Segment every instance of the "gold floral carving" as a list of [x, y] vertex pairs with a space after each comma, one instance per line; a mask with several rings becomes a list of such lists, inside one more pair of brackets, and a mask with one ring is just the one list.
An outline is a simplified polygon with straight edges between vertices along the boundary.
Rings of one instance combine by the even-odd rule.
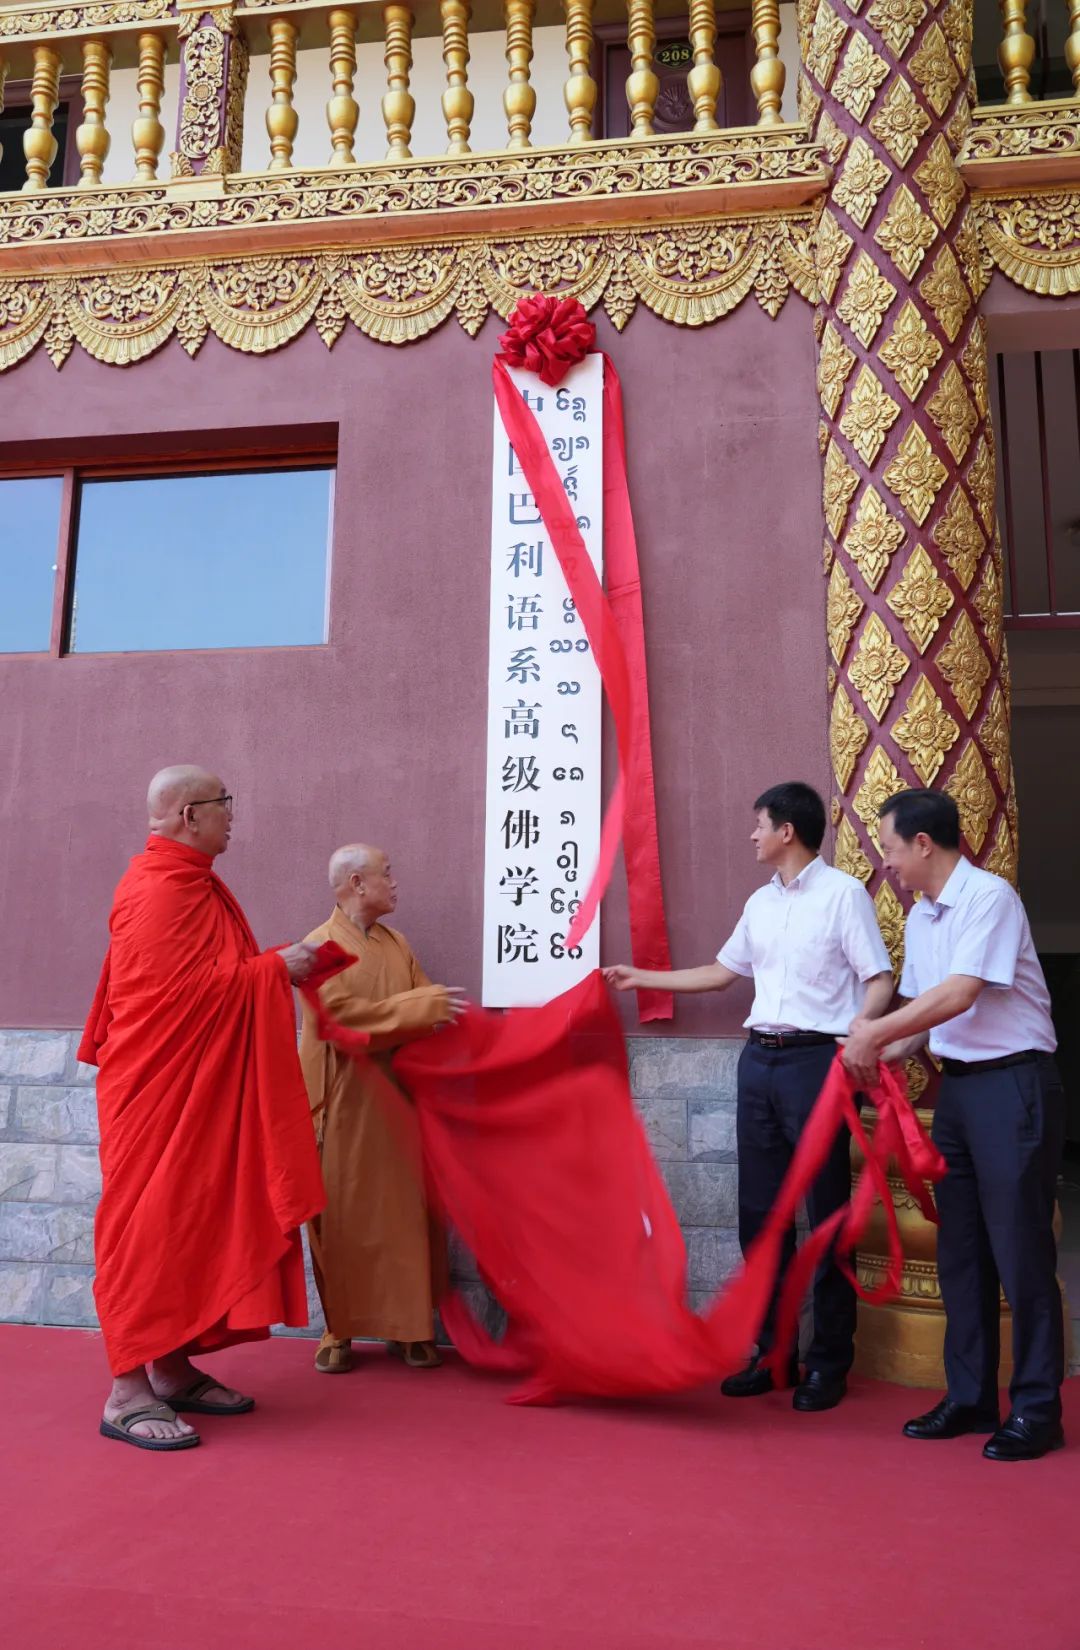
[[946, 132], [954, 154], [959, 154], [964, 146], [973, 121], [971, 100], [976, 93], [973, 78], [969, 78], [967, 95], [960, 100], [946, 127]]
[[934, 526], [932, 534], [933, 541], [947, 561], [964, 590], [970, 587], [986, 544], [985, 538], [976, 520], [963, 488], [957, 484], [951, 493], [945, 510]]
[[866, 766], [862, 781], [853, 799], [853, 808], [862, 821], [875, 847], [880, 851], [878, 829], [880, 809], [888, 798], [906, 788], [897, 769], [880, 745], [876, 745]]
[[844, 688], [841, 684], [836, 690], [832, 703], [829, 732], [830, 750], [835, 776], [842, 791], [846, 791], [855, 765], [870, 736], [869, 726], [858, 713]]
[[893, 640], [888, 629], [878, 613], [871, 613], [864, 627], [848, 671], [849, 678], [879, 724], [892, 699], [897, 684], [909, 668], [910, 662]]
[[832, 83], [831, 94], [840, 101], [856, 121], [860, 123], [865, 119], [879, 87], [889, 74], [888, 65], [874, 50], [866, 36], [857, 32], [852, 37], [839, 70]]
[[969, 739], [945, 787], [956, 803], [960, 814], [961, 827], [973, 852], [978, 854], [986, 837], [996, 806], [995, 794], [982, 758], [974, 741]]
[[938, 575], [930, 556], [922, 545], [916, 545], [900, 578], [886, 597], [887, 605], [898, 618], [920, 654], [924, 654], [937, 631], [942, 619], [952, 606], [954, 599], [945, 582]]
[[936, 656], [936, 664], [942, 675], [948, 682], [965, 717], [970, 721], [978, 708], [987, 681], [991, 673], [991, 666], [978, 640], [975, 628], [967, 611], [962, 610], [954, 624], [948, 640]]
[[962, 70], [969, 64], [973, 30], [973, 7], [964, 0], [949, 0], [940, 13], [941, 26], [955, 59]]
[[1080, 110], [1072, 96], [1066, 99], [1047, 101], [1033, 101], [1029, 104], [993, 106], [978, 110], [959, 159], [966, 169], [974, 163], [1015, 159], [1036, 160], [1044, 156], [1069, 157], [1080, 155]]
[[869, 484], [862, 495], [853, 521], [844, 540], [844, 547], [870, 589], [876, 591], [893, 555], [905, 538], [905, 529], [890, 512], [874, 486]]
[[883, 880], [874, 896], [874, 902], [878, 923], [890, 960], [894, 974], [898, 979], [902, 969], [904, 951], [905, 915], [899, 899], [888, 880]]
[[912, 422], [903, 436], [896, 453], [883, 473], [884, 482], [896, 496], [918, 526], [924, 523], [942, 486], [948, 478], [948, 472], [935, 453], [926, 435], [916, 423]]
[[185, 97], [181, 111], [178, 154], [191, 161], [202, 160], [220, 145], [224, 107], [226, 38], [214, 23], [202, 23], [188, 34], [184, 46]]
[[850, 502], [858, 486], [858, 475], [848, 463], [836, 441], [830, 441], [825, 454], [823, 481], [823, 500], [825, 519], [834, 537], [840, 538]]
[[[827, 538], [823, 541], [822, 557], [823, 575], [828, 578], [835, 559], [835, 553]], [[830, 692], [835, 684], [835, 672], [831, 666], [828, 667], [831, 679], [829, 684]]]
[[809, 78], [804, 72], [800, 72], [797, 84], [797, 111], [800, 119], [809, 130], [813, 131], [822, 103], [822, 98], [815, 90]]
[[818, 387], [820, 399], [830, 417], [834, 417], [843, 395], [844, 385], [857, 358], [830, 320], [825, 326], [820, 345], [818, 364]]
[[925, 94], [931, 107], [939, 118], [943, 116], [960, 83], [960, 77], [940, 27], [934, 21], [927, 30], [918, 49], [907, 62], [910, 72]]
[[840, 561], [836, 559], [830, 572], [827, 595], [827, 633], [829, 645], [837, 665], [841, 664], [850, 640], [851, 633], [863, 610], [865, 604], [856, 592]]
[[900, 406], [884, 389], [871, 368], [865, 364], [860, 369], [850, 393], [847, 406], [840, 420], [840, 430], [866, 464], [872, 464], [885, 439], [887, 433], [900, 414]]
[[909, 298], [904, 303], [888, 336], [879, 349], [880, 359], [893, 374], [908, 397], [914, 400], [943, 353], [941, 344], [933, 334], [915, 303]]
[[1044, 296], [1061, 297], [1080, 290], [1080, 192], [1031, 189], [1017, 195], [984, 197], [978, 202], [979, 234], [984, 252], [993, 265], [1017, 285]]
[[930, 127], [931, 121], [903, 75], [898, 73], [894, 78], [869, 124], [870, 131], [883, 145], [899, 167], [905, 168], [915, 152], [919, 143]]
[[809, 71], [822, 87], [827, 87], [849, 28], [827, 0], [819, 0], [805, 60]]
[[833, 190], [833, 197], [860, 228], [865, 228], [883, 190], [890, 180], [890, 172], [862, 137], [856, 137], [850, 147], [842, 170]]
[[970, 211], [964, 215], [954, 234], [953, 245], [966, 281], [975, 299], [979, 298], [987, 286], [992, 268], [990, 261], [984, 253], [979, 240], [976, 214]]
[[989, 756], [1003, 788], [1007, 787], [1010, 774], [1010, 735], [1008, 711], [1001, 688], [995, 685], [991, 693], [986, 713], [979, 728], [979, 737], [983, 748]]
[[1015, 886], [1017, 879], [1017, 861], [1012, 834], [1007, 819], [1003, 816], [999, 821], [992, 850], [986, 859], [984, 869], [1003, 878]]
[[894, 741], [904, 751], [924, 786], [930, 786], [943, 765], [946, 755], [960, 736], [959, 726], [948, 712], [924, 675], [920, 675], [902, 713], [891, 730]]
[[986, 418], [989, 408], [988, 363], [985, 324], [981, 316], [976, 315], [961, 354], [961, 363], [971, 389], [980, 417]]
[[975, 456], [967, 472], [967, 480], [986, 531], [992, 530], [995, 514], [995, 470], [992, 440], [983, 435], [976, 444]]
[[910, 281], [923, 261], [927, 250], [937, 236], [937, 229], [927, 214], [923, 212], [905, 184], [894, 193], [885, 217], [875, 233], [874, 239], [889, 255], [904, 276]]
[[965, 187], [954, 162], [953, 156], [943, 135], [939, 132], [935, 137], [923, 161], [912, 175], [925, 196], [937, 221], [943, 229], [948, 227], [965, 195]]
[[822, 212], [814, 242], [814, 254], [816, 275], [819, 289], [826, 302], [831, 302], [848, 256], [854, 244], [852, 237], [843, 229], [832, 212], [826, 207]]
[[916, 29], [926, 17], [927, 10], [923, 0], [874, 0], [866, 15], [868, 23], [881, 35], [897, 58], [901, 57], [914, 35]]
[[968, 449], [973, 434], [979, 423], [978, 415], [966, 391], [961, 373], [955, 362], [950, 360], [943, 373], [939, 385], [926, 404], [931, 417], [940, 431], [956, 463], [961, 463]]
[[971, 297], [951, 248], [946, 244], [939, 250], [929, 274], [919, 283], [919, 291], [934, 312], [949, 342], [955, 342], [971, 304]]
[[1000, 658], [1003, 636], [1003, 601], [1002, 584], [994, 558], [990, 557], [987, 561], [982, 578], [972, 596], [972, 604], [978, 614], [988, 644], [994, 659]]
[[908, 1097], [912, 1104], [916, 1104], [928, 1087], [929, 1077], [925, 1067], [919, 1059], [913, 1057], [904, 1062], [904, 1069], [907, 1082]]
[[880, 326], [883, 316], [896, 296], [896, 289], [878, 270], [866, 251], [861, 251], [850, 268], [844, 293], [837, 308], [838, 316], [854, 333], [865, 348], [869, 348]]
[[844, 816], [840, 820], [837, 830], [833, 860], [835, 867], [865, 883], [869, 881], [873, 870], [871, 863], [861, 847], [856, 831], [848, 818]]
[[54, 6], [50, 8], [0, 11], [0, 39], [39, 36], [69, 32], [86, 33], [97, 29], [127, 24], [138, 24], [168, 17], [173, 11], [173, 0], [105, 0], [99, 4]]
[[848, 145], [849, 139], [838, 127], [832, 115], [826, 110], [822, 115], [817, 128], [817, 140], [824, 148], [833, 166], [838, 164]]

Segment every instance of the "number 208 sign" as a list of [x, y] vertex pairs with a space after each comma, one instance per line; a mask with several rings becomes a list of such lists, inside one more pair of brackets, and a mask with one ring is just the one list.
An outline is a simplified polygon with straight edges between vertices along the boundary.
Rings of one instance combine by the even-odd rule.
[[[601, 822], [601, 682], [589, 641], [496, 406], [493, 459], [483, 967], [483, 1003], [495, 1007], [537, 1005], [567, 990], [598, 965], [599, 921], [595, 921], [580, 946], [567, 950], [566, 932], [598, 860]], [[602, 578], [602, 357], [594, 354], [575, 367], [557, 389], [546, 388], [533, 374], [511, 371], [511, 378], [537, 419], [597, 574]]]

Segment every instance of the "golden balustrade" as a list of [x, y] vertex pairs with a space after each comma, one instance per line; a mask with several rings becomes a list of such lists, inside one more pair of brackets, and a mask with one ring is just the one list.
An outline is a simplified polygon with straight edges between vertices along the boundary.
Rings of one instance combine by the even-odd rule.
[[385, 31], [384, 61], [387, 78], [387, 90], [382, 100], [382, 113], [388, 141], [386, 160], [393, 161], [411, 158], [410, 140], [415, 112], [415, 101], [409, 90], [412, 61], [412, 33], [414, 18], [409, 5], [388, 4], [383, 7]]
[[346, 167], [355, 165], [354, 142], [360, 111], [354, 92], [356, 68], [356, 14], [346, 10], [335, 10], [329, 14], [332, 93], [326, 109], [327, 122], [331, 133], [331, 166]]
[[1027, 31], [1026, 14], [1026, 0], [1000, 0], [1003, 34], [998, 54], [1006, 90], [1006, 99], [1009, 104], [1024, 104], [1032, 101], [1030, 90], [1031, 69], [1034, 62], [1036, 49], [1034, 37]]
[[138, 38], [139, 59], [138, 74], [139, 114], [132, 126], [132, 138], [135, 152], [136, 180], [153, 183], [157, 177], [159, 158], [165, 143], [165, 130], [160, 117], [164, 83], [165, 41], [157, 32], [144, 32]]
[[105, 112], [109, 94], [111, 52], [107, 44], [97, 39], [83, 42], [83, 62], [82, 92], [84, 103], [83, 120], [76, 132], [76, 145], [80, 158], [80, 187], [96, 187], [100, 185], [104, 165], [110, 146], [110, 139], [105, 123]]
[[31, 91], [31, 123], [23, 138], [27, 177], [22, 189], [26, 192], [37, 192], [46, 189], [47, 180], [58, 151], [58, 143], [53, 131], [53, 119], [58, 102], [61, 61], [59, 54], [46, 44], [34, 47], [34, 68]]
[[474, 110], [474, 98], [468, 87], [467, 66], [470, 58], [468, 30], [470, 7], [467, 0], [440, 0], [443, 48], [442, 54], [446, 75], [446, 88], [441, 97], [441, 104], [448, 137], [447, 154], [458, 155], [470, 152], [469, 140]]

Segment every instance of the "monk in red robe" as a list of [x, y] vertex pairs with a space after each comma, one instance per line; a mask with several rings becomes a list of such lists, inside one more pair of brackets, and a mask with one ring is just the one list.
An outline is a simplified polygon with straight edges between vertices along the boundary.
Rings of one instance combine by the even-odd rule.
[[307, 1321], [300, 1228], [324, 1207], [323, 1188], [297, 1049], [291, 982], [306, 980], [316, 962], [313, 949], [300, 943], [260, 954], [237, 900], [213, 872], [214, 859], [228, 847], [233, 803], [219, 777], [197, 767], [169, 767], [153, 778], [148, 795], [150, 834], [145, 851], [133, 858], [116, 891], [110, 922], [111, 942], [78, 1057], [96, 1066], [103, 1190], [95, 1222], [96, 1302], [114, 1382], [99, 1430], [105, 1436], [158, 1452], [192, 1447], [200, 1437], [180, 1414], [242, 1414], [255, 1401], [217, 1383], [192, 1365], [191, 1355], [266, 1336], [274, 1322], [303, 1327]]

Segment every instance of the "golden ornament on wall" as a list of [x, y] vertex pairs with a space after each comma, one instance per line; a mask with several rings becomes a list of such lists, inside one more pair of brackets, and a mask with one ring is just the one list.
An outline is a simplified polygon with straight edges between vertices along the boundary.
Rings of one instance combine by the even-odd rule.
[[1009, 719], [1004, 697], [1000, 687], [995, 686], [991, 693], [986, 712], [978, 731], [981, 744], [989, 756], [1003, 789], [1008, 785], [1010, 773], [1010, 740]]
[[891, 513], [873, 485], [868, 485], [859, 501], [853, 521], [844, 540], [844, 549], [858, 567], [860, 573], [872, 591], [876, 591], [894, 553], [905, 540], [905, 529]]
[[851, 145], [839, 177], [833, 188], [833, 198], [848, 214], [860, 228], [865, 228], [885, 187], [890, 182], [890, 172], [862, 137], [856, 137]]
[[918, 526], [924, 523], [942, 486], [948, 478], [948, 472], [936, 455], [927, 437], [918, 424], [912, 422], [903, 436], [896, 453], [884, 472], [883, 478], [886, 485], [896, 496]]
[[1003, 878], [1015, 886], [1017, 881], [1017, 863], [1014, 845], [1007, 818], [1003, 817], [999, 819], [993, 847], [985, 862], [984, 869]]
[[880, 809], [889, 798], [908, 787], [904, 784], [898, 771], [881, 746], [876, 745], [866, 766], [862, 781], [853, 799], [853, 806], [857, 815], [862, 821], [876, 849], [880, 852], [880, 843], [878, 831]]
[[899, 900], [888, 879], [882, 881], [873, 898], [879, 927], [887, 950], [895, 977], [899, 978], [902, 969], [904, 946], [905, 915]]
[[938, 232], [930, 217], [922, 211], [906, 184], [901, 186], [892, 197], [887, 213], [875, 233], [874, 239], [888, 254], [904, 276], [909, 280], [914, 276]]
[[912, 39], [917, 28], [927, 16], [927, 10], [923, 0], [874, 0], [866, 15], [869, 23], [880, 34], [896, 57], [901, 57]]
[[847, 406], [840, 420], [840, 430], [866, 464], [872, 464], [885, 439], [887, 433], [900, 414], [900, 406], [885, 391], [871, 368], [865, 364], [860, 369], [850, 392]]
[[895, 743], [904, 751], [924, 786], [930, 786], [942, 767], [945, 757], [960, 735], [960, 728], [948, 712], [924, 675], [920, 674], [903, 713], [894, 724], [891, 731]]
[[995, 515], [995, 468], [993, 447], [985, 435], [980, 437], [975, 449], [975, 456], [967, 472], [967, 480], [984, 526], [988, 532], [992, 531]]
[[896, 686], [910, 667], [910, 661], [893, 640], [888, 629], [878, 613], [871, 613], [864, 627], [848, 670], [849, 678], [878, 722], [882, 719], [894, 694]]
[[960, 84], [960, 77], [940, 27], [935, 21], [927, 30], [918, 49], [908, 61], [909, 72], [923, 91], [931, 107], [939, 118], [943, 116]]
[[864, 883], [868, 882], [873, 873], [871, 862], [863, 851], [856, 832], [849, 819], [845, 815], [837, 826], [837, 831], [833, 861], [836, 868]]
[[973, 28], [973, 6], [965, 0], [949, 0], [940, 13], [941, 26], [956, 61], [963, 74], [970, 65]]
[[989, 409], [988, 358], [985, 325], [981, 316], [976, 315], [961, 354], [961, 363], [971, 389], [980, 417], [986, 417]]
[[827, 206], [822, 212], [814, 242], [814, 262], [820, 293], [826, 302], [831, 302], [848, 256], [854, 245], [853, 239], [841, 226]]
[[952, 152], [940, 131], [935, 137], [923, 161], [912, 175], [925, 196], [937, 221], [943, 229], [948, 228], [957, 209], [965, 197], [965, 187], [957, 169]]
[[922, 138], [930, 128], [931, 121], [904, 76], [897, 72], [870, 123], [869, 130], [884, 146], [899, 167], [905, 168], [915, 152]]
[[819, 350], [818, 369], [818, 391], [822, 403], [830, 417], [834, 417], [842, 399], [845, 383], [856, 360], [855, 354], [844, 341], [831, 320], [825, 324]]
[[893, 374], [908, 397], [914, 401], [943, 352], [941, 344], [930, 330], [916, 304], [909, 298], [902, 307], [888, 336], [878, 351], [880, 360]]
[[831, 94], [842, 103], [852, 117], [859, 123], [863, 122], [872, 104], [877, 91], [889, 74], [888, 65], [874, 50], [866, 36], [857, 31], [852, 36], [841, 65], [833, 80]]
[[978, 855], [984, 841], [996, 807], [996, 797], [982, 758], [974, 741], [969, 739], [945, 787], [956, 803], [960, 814], [961, 828], [973, 852]]
[[986, 545], [985, 538], [977, 522], [963, 487], [957, 484], [950, 495], [945, 510], [936, 523], [932, 532], [933, 541], [948, 563], [964, 590], [970, 587]]
[[991, 674], [991, 666], [980, 644], [970, 617], [966, 610], [961, 610], [947, 641], [936, 656], [936, 665], [949, 684], [965, 717], [970, 721], [978, 708], [987, 681]]
[[883, 317], [896, 296], [896, 288], [881, 274], [866, 251], [860, 251], [849, 271], [844, 292], [837, 309], [838, 316], [854, 333], [865, 348], [869, 348], [880, 326]]
[[990, 557], [987, 561], [982, 578], [971, 599], [982, 625], [987, 642], [995, 659], [1000, 656], [1003, 636], [1003, 603], [1002, 584], [994, 558]]
[[823, 88], [827, 88], [849, 28], [827, 0], [819, 0], [810, 36], [809, 48], [806, 54], [806, 63], [809, 71]]
[[922, 545], [916, 545], [905, 567], [901, 578], [886, 597], [887, 605], [900, 620], [919, 653], [923, 654], [939, 628], [941, 620], [951, 607], [954, 599], [945, 582], [938, 575], [930, 556]]
[[939, 250], [929, 274], [919, 283], [919, 291], [934, 312], [949, 342], [954, 343], [963, 325], [964, 318], [971, 306], [971, 297], [951, 248], [947, 244]]
[[925, 1067], [918, 1058], [910, 1058], [904, 1062], [904, 1069], [907, 1082], [907, 1091], [910, 1102], [915, 1105], [927, 1089], [929, 1082], [929, 1076]]
[[829, 729], [830, 751], [835, 776], [842, 791], [846, 791], [855, 765], [870, 736], [869, 726], [857, 712], [843, 685], [839, 685], [833, 697]]
[[823, 472], [823, 504], [825, 519], [834, 537], [840, 538], [851, 499], [858, 486], [858, 475], [848, 463], [836, 442], [831, 440], [826, 451]]
[[840, 561], [836, 559], [830, 572], [827, 594], [827, 633], [829, 645], [837, 665], [841, 664], [853, 629], [863, 611], [864, 603], [855, 590]]
[[950, 360], [945, 369], [938, 386], [926, 404], [928, 412], [940, 431], [957, 465], [963, 460], [978, 422], [978, 415], [966, 391], [961, 373], [955, 362]]
[[837, 166], [848, 145], [849, 139], [840, 129], [829, 111], [825, 110], [822, 115], [817, 130], [817, 140], [824, 148], [832, 165]]

